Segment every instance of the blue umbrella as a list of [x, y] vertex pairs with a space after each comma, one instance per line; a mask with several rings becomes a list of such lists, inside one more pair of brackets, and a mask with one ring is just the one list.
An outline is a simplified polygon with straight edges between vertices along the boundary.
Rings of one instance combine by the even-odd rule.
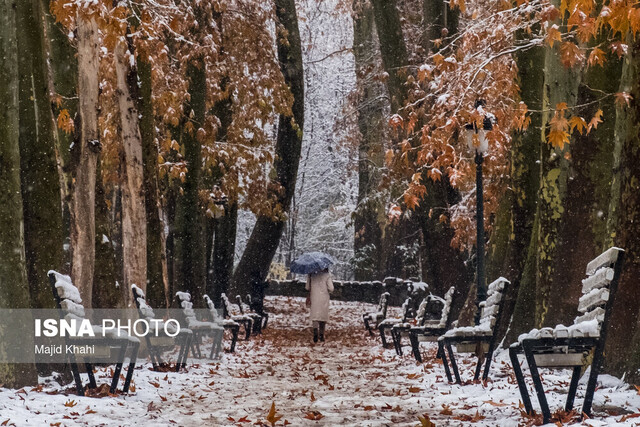
[[310, 252], [303, 254], [293, 261], [290, 267], [290, 271], [297, 274], [312, 274], [323, 270], [334, 264], [334, 261], [332, 257], [322, 252]]

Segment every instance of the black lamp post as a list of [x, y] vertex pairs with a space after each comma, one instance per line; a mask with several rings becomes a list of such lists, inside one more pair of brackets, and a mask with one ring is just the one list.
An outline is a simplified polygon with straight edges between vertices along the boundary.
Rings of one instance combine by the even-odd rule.
[[488, 142], [486, 138], [486, 133], [492, 130], [495, 117], [489, 113], [484, 113], [483, 106], [487, 103], [483, 100], [476, 100], [475, 109], [483, 114], [483, 119], [482, 128], [478, 128], [475, 122], [465, 125], [465, 136], [467, 144], [471, 150], [475, 151], [476, 175], [476, 195], [477, 207], [476, 211], [477, 239], [476, 243], [477, 247], [476, 262], [477, 260], [477, 297], [476, 302], [477, 308], [475, 322], [478, 325], [480, 317], [480, 302], [486, 300], [487, 294], [485, 275], [484, 227], [483, 198], [483, 175], [482, 168], [484, 155], [488, 150]]

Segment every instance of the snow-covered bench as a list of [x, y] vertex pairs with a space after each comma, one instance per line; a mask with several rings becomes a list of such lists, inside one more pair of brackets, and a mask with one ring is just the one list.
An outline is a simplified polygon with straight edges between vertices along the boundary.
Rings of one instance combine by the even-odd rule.
[[190, 293], [186, 292], [176, 292], [176, 297], [181, 308], [182, 313], [181, 326], [185, 328], [190, 329], [193, 333], [193, 338], [191, 342], [192, 353], [199, 358], [203, 358], [200, 349], [200, 341], [203, 335], [211, 335], [213, 342], [209, 358], [218, 357], [221, 351], [222, 345], [222, 338], [224, 331], [223, 327], [218, 322], [210, 322], [197, 320]]
[[175, 337], [168, 336], [165, 331], [171, 334], [175, 333], [175, 326], [171, 323], [166, 323], [157, 319], [153, 310], [148, 304], [144, 292], [137, 286], [133, 283], [131, 286], [133, 296], [138, 312], [140, 319], [145, 319], [150, 321], [148, 325], [153, 326], [153, 333], [146, 333], [145, 340], [150, 356], [154, 371], [158, 371], [166, 365], [161, 358], [161, 354], [166, 347], [172, 348], [176, 345], [180, 346], [178, 357], [175, 368], [176, 373], [185, 367], [191, 342], [193, 338], [193, 333], [190, 329], [184, 328], [180, 329]]
[[252, 332], [253, 320], [250, 316], [243, 314], [238, 306], [231, 303], [225, 293], [221, 293], [221, 300], [223, 305], [224, 317], [232, 320], [244, 326], [245, 334], [245, 339], [248, 340]]
[[382, 321], [378, 323], [378, 328], [380, 335], [383, 347], [387, 348], [388, 344], [386, 338], [385, 331], [393, 328], [396, 324], [406, 323], [408, 320], [413, 318], [413, 310], [411, 305], [412, 299], [411, 297], [408, 297], [402, 305], [402, 318], [387, 318]]
[[[260, 312], [254, 310], [252, 310], [261, 315], [262, 319], [261, 330], [266, 329], [268, 322], [269, 314], [263, 310]], [[252, 300], [252, 298], [250, 294], [246, 294], [246, 299], [247, 303], [250, 308], [253, 307]]]
[[231, 319], [225, 319], [220, 317], [214, 303], [206, 293], [203, 297], [210, 313], [211, 319], [214, 323], [221, 324], [224, 330], [228, 330], [231, 332], [232, 338], [230, 346], [230, 352], [235, 352], [235, 346], [237, 341], [240, 324]]
[[[427, 320], [426, 315], [421, 325], [414, 326], [409, 329], [409, 336], [413, 354], [415, 358], [418, 362], [422, 362], [419, 345], [420, 342], [433, 342], [446, 332], [449, 326], [450, 315], [452, 302], [455, 288], [451, 286], [443, 298], [432, 295], [427, 296], [428, 303], [439, 303], [441, 308], [439, 319]], [[440, 350], [437, 357], [442, 358]]]
[[241, 314], [246, 315], [252, 318], [253, 322], [253, 332], [259, 335], [262, 331], [263, 320], [263, 316], [253, 311], [249, 305], [244, 303], [241, 296], [237, 295], [236, 297], [237, 305], [239, 308]]
[[488, 286], [487, 299], [480, 303], [481, 311], [479, 325], [458, 327], [448, 331], [438, 339], [438, 353], [442, 359], [447, 379], [452, 383], [452, 378], [447, 361], [446, 348], [457, 383], [461, 383], [459, 372], [452, 346], [455, 345], [457, 353], [476, 353], [478, 357], [474, 380], [479, 378], [481, 368], [484, 358], [486, 362], [483, 375], [483, 380], [487, 379], [497, 339], [496, 332], [502, 316], [504, 305], [504, 296], [510, 283], [507, 279], [500, 277]]
[[[102, 327], [98, 325], [91, 325], [96, 337], [71, 337], [65, 335], [65, 345], [76, 345], [97, 344], [109, 352], [113, 346], [119, 352], [110, 387], [110, 393], [115, 393], [120, 377], [127, 349], [130, 349], [130, 361], [122, 392], [127, 393], [130, 385], [140, 344], [139, 339], [124, 333], [119, 333], [109, 331], [105, 332], [106, 337], [102, 336]], [[50, 270], [48, 275], [53, 294], [61, 319], [69, 320], [73, 319], [77, 321], [85, 319], [85, 312], [78, 289], [73, 284], [69, 276]], [[69, 362], [76, 386], [78, 396], [84, 396], [84, 390], [75, 353], [71, 352], [69, 356]], [[97, 386], [93, 370], [93, 360], [85, 359], [85, 365], [89, 379], [89, 388], [96, 388]]]
[[388, 299], [390, 295], [387, 291], [381, 294], [378, 305], [376, 311], [364, 313], [363, 316], [365, 327], [371, 336], [373, 336], [373, 332], [372, 327], [376, 328], [380, 322], [386, 318], [388, 303]]
[[[571, 326], [558, 325], [553, 328], [535, 329], [519, 337], [517, 342], [510, 346], [509, 352], [526, 412], [532, 414], [533, 410], [521, 367], [518, 360], [518, 354], [524, 354], [529, 367], [545, 423], [549, 422], [551, 415], [539, 373], [538, 366], [553, 369], [572, 368], [573, 372], [565, 406], [566, 411], [572, 410], [581, 370], [588, 364], [591, 368], [581, 412], [589, 416], [597, 379], [603, 363], [603, 355], [608, 323], [624, 258], [624, 250], [612, 247], [587, 264], [586, 272], [587, 278], [582, 281], [582, 296], [579, 300], [578, 309], [579, 314]], [[593, 350], [593, 358], [588, 358]]]

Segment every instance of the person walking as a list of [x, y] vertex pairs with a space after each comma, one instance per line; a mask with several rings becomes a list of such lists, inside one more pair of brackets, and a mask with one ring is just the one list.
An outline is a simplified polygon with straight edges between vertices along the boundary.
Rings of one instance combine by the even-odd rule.
[[319, 341], [324, 342], [325, 338], [325, 329], [329, 316], [330, 295], [334, 290], [332, 279], [328, 268], [318, 272], [309, 274], [306, 283], [306, 290], [310, 292], [307, 297], [307, 304], [310, 308], [310, 319], [312, 323], [313, 331], [313, 339], [314, 343]]

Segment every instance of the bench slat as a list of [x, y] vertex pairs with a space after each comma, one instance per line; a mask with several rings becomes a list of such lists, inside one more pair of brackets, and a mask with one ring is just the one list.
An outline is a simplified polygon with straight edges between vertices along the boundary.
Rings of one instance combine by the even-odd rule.
[[601, 307], [597, 307], [581, 316], [576, 317], [573, 324], [576, 324], [592, 320], [596, 320], [599, 322], [603, 322], [605, 314], [605, 309]]
[[542, 367], [558, 367], [556, 368], [579, 366], [583, 365], [584, 361], [584, 356], [582, 352], [580, 353], [559, 353], [539, 354], [535, 354], [534, 357], [537, 366]]
[[85, 318], [85, 311], [83, 306], [74, 302], [69, 299], [63, 299], [60, 304], [63, 310], [70, 314], [72, 314], [81, 318]]
[[600, 268], [595, 274], [588, 278], [583, 280], [582, 283], [583, 284], [582, 291], [584, 293], [588, 293], [594, 289], [603, 287], [608, 286], [613, 279], [615, 273], [613, 269], [608, 267], [606, 268]]
[[586, 270], [586, 275], [592, 275], [601, 267], [605, 266], [610, 265], [616, 262], [620, 253], [625, 251], [622, 248], [612, 247], [601, 254], [593, 260], [588, 263]]
[[597, 288], [582, 296], [579, 301], [578, 312], [585, 313], [595, 307], [604, 305], [609, 299], [609, 288], [603, 288], [597, 289]]

